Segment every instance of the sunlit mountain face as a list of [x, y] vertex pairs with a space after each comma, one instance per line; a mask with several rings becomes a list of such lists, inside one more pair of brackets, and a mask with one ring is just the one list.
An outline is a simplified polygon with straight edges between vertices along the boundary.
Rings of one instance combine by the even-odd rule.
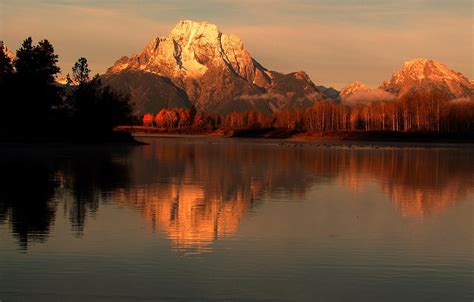
[[183, 20], [177, 23], [167, 36], [153, 38], [140, 53], [128, 57], [124, 56], [115, 62], [102, 77], [104, 82], [121, 91], [131, 94], [135, 112], [140, 115], [150, 112], [156, 113], [164, 108], [187, 108], [194, 106], [201, 111], [214, 112], [223, 114], [235, 111], [250, 111], [255, 110], [268, 113], [291, 108], [303, 108], [332, 96], [336, 92], [323, 86], [316, 86], [303, 70], [286, 74], [269, 70], [256, 61], [244, 46], [243, 42], [238, 36], [221, 32], [217, 25], [204, 21]]
[[[67, 150], [54, 155], [40, 152], [34, 157], [25, 158], [29, 151], [9, 153], [3, 157], [0, 166], [3, 171], [13, 171], [0, 188], [0, 223], [7, 224], [22, 247], [27, 248], [29, 241], [45, 242], [58, 215], [66, 215], [75, 236], [87, 236], [87, 222], [100, 212], [104, 204], [116, 204], [136, 211], [142, 218], [146, 226], [145, 231], [162, 233], [170, 241], [173, 250], [187, 254], [211, 252], [215, 241], [235, 236], [242, 222], [247, 216], [273, 200], [305, 200], [327, 198], [314, 193], [314, 188], [328, 185], [348, 188], [355, 194], [367, 193], [374, 187], [393, 203], [393, 210], [403, 219], [421, 219], [435, 215], [441, 215], [450, 207], [474, 194], [472, 173], [473, 161], [472, 151], [459, 149], [425, 148], [334, 146], [327, 145], [271, 142], [267, 143], [241, 142], [230, 140], [172, 140], [162, 139], [147, 146], [130, 149], [104, 149], [99, 152], [87, 150]], [[26, 205], [34, 203], [34, 216]], [[388, 202], [382, 199], [376, 202]]]

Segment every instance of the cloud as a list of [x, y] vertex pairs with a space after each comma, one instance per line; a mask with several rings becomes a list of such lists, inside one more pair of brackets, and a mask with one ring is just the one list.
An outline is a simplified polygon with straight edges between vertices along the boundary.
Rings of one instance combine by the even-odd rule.
[[296, 99], [296, 103], [299, 104], [313, 104], [324, 99], [325, 99], [320, 93], [314, 92], [312, 93], [310, 93]]
[[283, 102], [285, 101], [290, 97], [285, 95], [276, 93], [268, 92], [266, 93], [250, 95], [241, 95], [237, 97], [236, 96], [236, 100], [240, 100], [252, 102], [270, 101], [274, 101]]
[[343, 98], [342, 102], [349, 105], [364, 104], [369, 104], [375, 102], [388, 102], [396, 100], [397, 98], [396, 96], [388, 92], [381, 89], [374, 89], [367, 91], [359, 91], [349, 95], [349, 96]]

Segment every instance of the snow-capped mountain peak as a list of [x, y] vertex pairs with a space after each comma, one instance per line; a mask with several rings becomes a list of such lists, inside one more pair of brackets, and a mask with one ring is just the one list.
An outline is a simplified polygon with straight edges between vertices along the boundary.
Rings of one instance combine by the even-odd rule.
[[1, 48], [8, 58], [9, 57], [13, 62], [16, 58], [16, 55], [11, 51], [4, 45], [3, 41], [0, 41], [0, 50]]
[[450, 69], [445, 65], [429, 59], [414, 59], [404, 63], [402, 69], [394, 72], [390, 80], [384, 82], [381, 86], [381, 88], [397, 95], [401, 96], [415, 89], [421, 90], [432, 91], [436, 90], [454, 98], [460, 97], [464, 97], [473, 95], [473, 88], [471, 83], [465, 76], [458, 72]]
[[[294, 106], [306, 106], [325, 97], [304, 72], [284, 74], [268, 70], [256, 61], [245, 48], [241, 39], [234, 35], [221, 32], [217, 26], [206, 21], [200, 22], [187, 20], [178, 22], [166, 37], [154, 37], [140, 53], [129, 57], [122, 57], [108, 70], [104, 78], [117, 79], [126, 72], [144, 72], [168, 79], [171, 84], [184, 91], [192, 104], [199, 109], [222, 112], [247, 108], [251, 110], [273, 111]], [[122, 81], [117, 86], [123, 87]], [[151, 80], [146, 75], [146, 80]]]
[[229, 68], [233, 72], [246, 79], [253, 80], [255, 66], [250, 55], [245, 49], [241, 40], [237, 36], [223, 34], [215, 24], [208, 23], [207, 21], [199, 22], [188, 20], [180, 22], [173, 28], [168, 36], [160, 38], [158, 37], [151, 40], [142, 52], [129, 58], [125, 57], [117, 61], [115, 65], [109, 69], [109, 72], [117, 72], [126, 69], [138, 69], [151, 72], [160, 75], [175, 77], [194, 78], [200, 78], [209, 68], [217, 66]]
[[357, 81], [355, 81], [342, 88], [340, 92], [340, 97], [343, 98], [348, 96], [356, 92], [363, 91], [369, 91], [369, 87], [364, 83]]

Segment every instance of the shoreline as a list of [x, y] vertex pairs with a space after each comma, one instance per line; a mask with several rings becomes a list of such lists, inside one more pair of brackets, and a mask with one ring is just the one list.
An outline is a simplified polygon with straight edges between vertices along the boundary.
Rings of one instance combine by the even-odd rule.
[[330, 132], [300, 132], [283, 129], [251, 129], [235, 130], [223, 129], [199, 131], [192, 129], [163, 129], [148, 127], [123, 126], [118, 128], [118, 131], [128, 132], [133, 136], [137, 138], [199, 138], [208, 139], [212, 138], [219, 139], [223, 138], [232, 139], [255, 139], [267, 141], [280, 141], [308, 143], [328, 143], [340, 145], [355, 144], [378, 144], [385, 145], [389, 144], [428, 145], [456, 145], [474, 147], [474, 134], [469, 134], [465, 135], [459, 134], [429, 133], [401, 132], [377, 131], [352, 131]]
[[189, 138], [205, 141], [225, 139], [240, 140], [247, 140], [278, 143], [282, 145], [304, 145], [348, 147], [380, 146], [434, 148], [463, 148], [474, 149], [474, 140], [471, 133], [467, 135], [453, 134], [454, 135], [432, 133], [396, 132], [375, 132], [355, 131], [333, 132], [300, 132], [283, 129], [244, 129], [238, 130], [224, 129], [208, 130], [186, 129], [161, 129], [152, 127], [120, 126], [115, 131], [113, 135], [104, 139], [88, 138], [75, 139], [74, 137], [28, 137], [8, 138], [0, 141], [0, 147], [19, 146], [30, 147], [34, 146], [51, 147], [79, 146], [90, 147], [135, 146], [149, 145], [140, 139], [155, 138], [184, 139]]
[[401, 149], [459, 149], [474, 150], [474, 143], [462, 142], [424, 142], [402, 141], [375, 141], [353, 140], [340, 140], [331, 138], [309, 139], [302, 138], [276, 139], [255, 138], [223, 137], [204, 135], [195, 135], [185, 134], [181, 135], [171, 134], [134, 134], [137, 140], [144, 139], [176, 139], [180, 140], [191, 139], [209, 144], [215, 144], [221, 141], [231, 140], [237, 142], [253, 142], [273, 144], [285, 147], [310, 147], [333, 148], [356, 149], [382, 149], [386, 148]]

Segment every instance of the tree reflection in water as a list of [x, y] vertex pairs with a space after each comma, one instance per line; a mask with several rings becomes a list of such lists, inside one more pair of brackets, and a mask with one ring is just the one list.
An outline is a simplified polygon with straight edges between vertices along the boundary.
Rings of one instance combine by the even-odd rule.
[[62, 203], [68, 210], [73, 233], [78, 236], [82, 235], [87, 217], [93, 215], [97, 212], [101, 202], [107, 202], [115, 190], [126, 187], [128, 183], [129, 172], [125, 164], [120, 162], [129, 152], [131, 148], [121, 148], [114, 150], [107, 148], [96, 148], [91, 149], [85, 148], [71, 148], [64, 150], [41, 148], [30, 150], [22, 148], [8, 148], [1, 153], [0, 166], [1, 171], [0, 178], [0, 224], [8, 223], [11, 228], [11, 232], [18, 240], [21, 248], [27, 249], [29, 241], [46, 241], [55, 219], [58, 203]]
[[26, 160], [18, 158], [4, 158], [0, 163], [0, 224], [8, 223], [11, 227], [12, 234], [17, 238], [20, 248], [26, 250], [30, 240], [42, 242], [47, 238], [52, 224], [55, 218], [57, 204], [53, 198], [56, 189], [58, 184], [54, 177], [54, 173], [50, 162], [39, 160]]
[[56, 166], [58, 173], [64, 181], [63, 185], [64, 193], [72, 195], [68, 199], [73, 201], [68, 207], [69, 217], [73, 232], [77, 236], [82, 236], [84, 229], [86, 220], [88, 216], [94, 216], [98, 210], [101, 202], [109, 202], [114, 191], [120, 188], [127, 188], [129, 184], [129, 173], [128, 168], [124, 161], [129, 153], [129, 149], [119, 150], [100, 149], [96, 150], [82, 150], [82, 152], [74, 152], [66, 158], [58, 160]]

